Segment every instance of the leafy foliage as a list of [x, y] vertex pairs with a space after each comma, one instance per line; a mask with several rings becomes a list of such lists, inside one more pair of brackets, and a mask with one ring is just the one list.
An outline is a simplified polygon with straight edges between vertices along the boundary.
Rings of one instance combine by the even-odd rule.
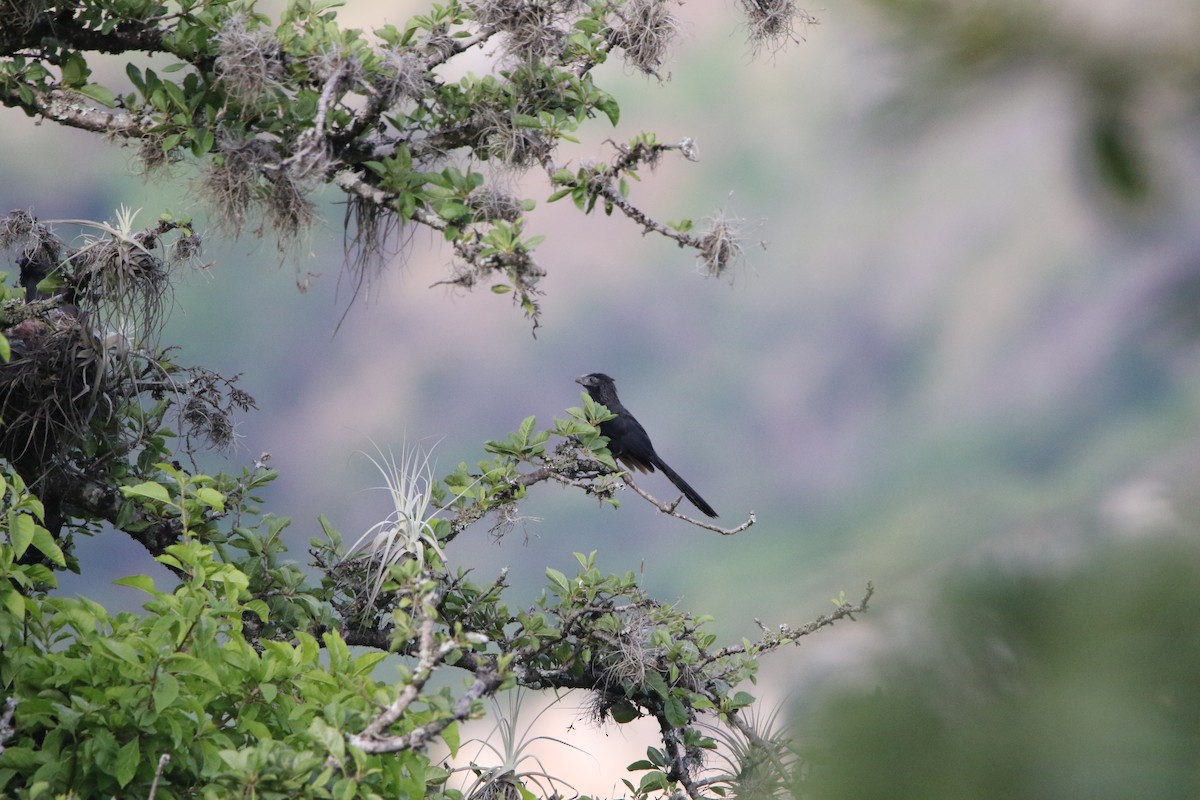
[[[156, 346], [171, 272], [198, 255], [199, 239], [187, 222], [165, 217], [148, 229], [132, 231], [133, 215], [125, 212], [116, 224], [87, 223], [103, 235], [88, 237], [76, 248], [59, 239], [48, 226], [21, 210], [0, 219], [0, 247], [20, 253], [18, 282], [25, 290], [23, 299], [0, 284], [0, 328], [9, 347], [9, 360], [0, 373], [0, 455], [36, 486], [45, 510], [45, 524], [56, 537], [69, 517], [84, 518], [84, 529], [101, 519], [127, 530], [157, 554], [178, 535], [178, 521], [160, 517], [157, 527], [123, 502], [113, 487], [136, 480], [166, 477], [156, 465], [175, 459], [167, 443], [183, 433], [178, 455], [190, 458], [204, 445], [224, 448], [233, 442], [233, 414], [254, 408], [254, 399], [230, 380], [205, 369], [176, 365], [171, 349]], [[70, 554], [70, 530], [62, 543]], [[176, 237], [169, 248], [163, 240]]]
[[[0, 782], [8, 796], [53, 797], [72, 789], [74, 796], [143, 795], [155, 778], [160, 754], [170, 757], [159, 777], [159, 797], [228, 796], [250, 792], [262, 797], [393, 796], [443, 785], [447, 774], [421, 759], [367, 757], [347, 747], [339, 728], [359, 728], [385, 699], [386, 690], [370, 676], [382, 653], [352, 656], [335, 632], [326, 633], [322, 641], [298, 631], [292, 644], [276, 641], [252, 642], [243, 635], [243, 615], [266, 619], [267, 604], [248, 595], [249, 577], [232, 565], [218, 562], [212, 547], [191, 541], [171, 546], [161, 559], [187, 577], [172, 593], [158, 592], [149, 579], [135, 575], [121, 582], [149, 593], [144, 615], [123, 614], [113, 617], [87, 599], [29, 597], [22, 624], [7, 624], [4, 631], [5, 657], [0, 675], [7, 694], [18, 699], [15, 737], [6, 744], [0, 766]], [[4, 622], [17, 623], [20, 616], [10, 613]]]
[[[20, 562], [31, 546], [61, 567], [62, 555], [40, 521], [41, 507], [10, 472], [9, 517], [3, 551], [5, 598], [0, 625], [6, 655], [0, 673], [5, 695], [17, 698], [15, 732], [0, 759], [0, 790], [34, 798], [94, 786], [94, 796], [144, 791], [154, 781], [161, 797], [250, 792], [269, 797], [384, 796], [417, 788], [431, 796], [453, 791], [428, 751], [435, 743], [455, 751], [457, 723], [482, 712], [482, 700], [506, 686], [590, 692], [595, 718], [623, 723], [646, 715], [658, 721], [662, 737], [630, 791], [638, 797], [683, 788], [700, 796], [696, 775], [715, 742], [697, 727], [702, 717], [733, 720], [753, 699], [733, 688], [756, 675], [758, 657], [866, 608], [846, 603], [802, 629], [720, 648], [702, 619], [645, 595], [633, 575], [605, 575], [593, 555], [578, 555], [580, 570], [573, 576], [548, 568], [543, 596], [526, 609], [506, 605], [504, 574], [482, 586], [450, 566], [450, 544], [477, 520], [510, 504], [532, 484], [554, 479], [604, 494], [613, 476], [603, 449], [593, 461], [573, 437], [603, 443], [582, 408], [550, 430], [534, 431], [533, 421], [489, 449], [499, 454], [470, 471], [462, 467], [435, 488], [443, 497], [455, 486], [449, 515], [430, 524], [439, 546], [419, 548], [386, 567], [389, 579], [379, 587], [372, 560], [340, 558], [337, 532], [312, 550], [324, 576], [313, 585], [287, 560], [279, 535], [287, 521], [259, 515], [249, 493], [273, 476], [261, 471], [237, 480], [190, 474], [168, 463], [154, 465], [159, 478], [122, 487], [131, 520], [173, 520], [179, 535], [156, 557], [181, 578], [174, 591], [162, 592], [141, 575], [120, 582], [147, 592], [146, 615], [111, 615], [89, 600], [50, 597], [54, 572], [44, 564]], [[389, 652], [407, 656], [395, 687], [376, 680], [372, 670]], [[463, 671], [467, 689], [428, 686], [435, 671]], [[565, 463], [574, 447], [574, 471], [556, 470], [550, 460]], [[368, 646], [370, 653], [353, 657], [347, 645]], [[551, 455], [544, 448], [553, 436], [563, 440]]]

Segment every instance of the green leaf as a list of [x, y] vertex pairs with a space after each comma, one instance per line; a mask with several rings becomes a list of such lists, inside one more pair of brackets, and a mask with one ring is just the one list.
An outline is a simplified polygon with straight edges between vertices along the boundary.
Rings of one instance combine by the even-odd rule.
[[307, 731], [309, 738], [315, 743], [319, 745], [339, 762], [344, 759], [346, 743], [345, 739], [341, 732], [327, 723], [318, 716], [312, 720]]
[[645, 685], [660, 697], [666, 699], [670, 695], [670, 690], [662, 675], [656, 671], [652, 670], [647, 670], [645, 677]]
[[142, 575], [134, 575], [120, 578], [113, 581], [114, 585], [119, 585], [137, 589], [153, 596], [162, 596], [155, 588], [153, 579], [148, 576]]
[[561, 595], [566, 595], [570, 593], [570, 585], [568, 580], [564, 573], [553, 568], [548, 567], [545, 572], [547, 577], [560, 591]]
[[530, 415], [523, 419], [518, 428], [517, 433], [521, 440], [522, 444], [528, 443], [531, 435], [536, 425], [536, 416]]
[[51, 293], [55, 290], [62, 287], [64, 283], [62, 272], [55, 271], [37, 283], [37, 291], [45, 293]]
[[204, 128], [192, 131], [193, 135], [192, 152], [198, 158], [212, 151], [215, 143], [215, 136], [212, 130], [208, 128]]
[[349, 650], [344, 640], [337, 631], [330, 631], [322, 634], [322, 639], [325, 643], [327, 652], [329, 656], [329, 672], [334, 673], [342, 672], [350, 660]]
[[224, 512], [225, 508], [225, 499], [223, 495], [216, 490], [209, 487], [200, 487], [195, 490], [194, 494], [195, 498], [204, 504], [218, 512]]
[[638, 788], [639, 793], [648, 793], [656, 791], [666, 791], [669, 787], [669, 783], [665, 774], [660, 771], [654, 771], [644, 774]]
[[146, 482], [133, 486], [124, 486], [120, 488], [125, 497], [139, 497], [158, 501], [167, 504], [171, 504], [171, 498], [166, 488], [160, 484], [153, 482]]
[[748, 706], [754, 702], [755, 698], [747, 692], [739, 691], [728, 701], [729, 710], [734, 710]]
[[141, 661], [135, 648], [126, 642], [117, 640], [110, 638], [99, 638], [95, 640], [98, 647], [108, 652], [120, 660], [129, 664], [137, 666], [141, 666]]
[[6, 363], [11, 360], [11, 349], [10, 344], [7, 338], [0, 334], [0, 360]]
[[114, 774], [120, 787], [123, 788], [130, 783], [136, 773], [137, 766], [140, 759], [138, 739], [134, 737], [118, 751], [115, 765]]
[[65, 567], [66, 563], [64, 554], [48, 530], [43, 527], [34, 525], [32, 545], [56, 565], [60, 567]]
[[677, 697], [673, 695], [666, 699], [664, 706], [665, 717], [668, 723], [674, 728], [681, 728], [687, 725], [689, 720], [686, 708], [681, 700]]
[[0, 605], [7, 610], [10, 615], [19, 621], [24, 619], [25, 611], [25, 597], [10, 584], [5, 585], [0, 585]]
[[632, 721], [640, 717], [638, 709], [629, 701], [622, 698], [614, 703], [610, 709], [610, 714], [615, 722], [620, 724], [624, 724]]
[[449, 201], [440, 205], [437, 209], [437, 213], [443, 218], [449, 221], [454, 222], [470, 216], [472, 212], [463, 203], [456, 201]]
[[90, 71], [83, 56], [77, 52], [72, 52], [67, 56], [62, 65], [62, 82], [65, 87], [80, 87], [85, 81]]
[[620, 109], [616, 99], [611, 96], [606, 96], [604, 99], [596, 103], [596, 107], [602, 111], [608, 118], [612, 126], [617, 126], [620, 118]]
[[161, 85], [174, 106], [173, 111], [186, 111], [188, 108], [187, 98], [183, 90], [179, 85], [169, 81], [163, 81]]
[[178, 679], [168, 673], [160, 673], [157, 677], [152, 693], [152, 697], [156, 711], [161, 711], [171, 706], [180, 694]]
[[455, 758], [460, 746], [460, 732], [457, 722], [452, 722], [444, 728], [441, 735], [449, 750], [450, 757]]
[[126, 68], [126, 74], [129, 78], [131, 82], [138, 91], [144, 94], [146, 86], [145, 81], [139, 68], [132, 63], [127, 63]]
[[268, 621], [269, 615], [269, 608], [263, 599], [255, 599], [246, 603], [244, 607], [244, 611], [255, 614], [264, 623]]
[[213, 685], [218, 685], [222, 682], [212, 665], [193, 656], [185, 653], [173, 653], [161, 662], [165, 667], [176, 674], [193, 676]]
[[388, 653], [384, 652], [370, 652], [356, 658], [353, 663], [353, 668], [351, 674], [369, 676], [377, 664], [388, 657]]
[[114, 108], [117, 104], [117, 98], [115, 94], [106, 87], [99, 84], [92, 83], [77, 88], [76, 91], [96, 101], [109, 108]]
[[36, 525], [32, 516], [22, 513], [9, 514], [9, 538], [14, 551], [14, 556], [18, 559], [23, 556], [34, 537]]

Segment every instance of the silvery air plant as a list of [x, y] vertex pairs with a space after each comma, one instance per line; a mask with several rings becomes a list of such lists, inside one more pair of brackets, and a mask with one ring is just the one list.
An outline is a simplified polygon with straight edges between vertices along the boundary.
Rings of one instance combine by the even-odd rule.
[[348, 550], [343, 560], [367, 559], [372, 565], [370, 586], [365, 606], [372, 607], [389, 575], [389, 568], [411, 557], [423, 563], [427, 547], [440, 558], [445, 559], [431, 523], [433, 516], [439, 511], [432, 499], [434, 481], [429, 453], [404, 444], [398, 460], [390, 450], [386, 455], [379, 450], [379, 460], [365, 453], [384, 477], [386, 489], [392, 499], [393, 511], [366, 530]]

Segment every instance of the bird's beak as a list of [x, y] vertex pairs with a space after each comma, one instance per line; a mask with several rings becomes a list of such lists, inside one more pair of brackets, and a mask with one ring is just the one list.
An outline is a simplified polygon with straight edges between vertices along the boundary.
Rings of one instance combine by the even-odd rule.
[[586, 376], [581, 376], [576, 379], [575, 380], [576, 383], [581, 385], [585, 385], [585, 380]]

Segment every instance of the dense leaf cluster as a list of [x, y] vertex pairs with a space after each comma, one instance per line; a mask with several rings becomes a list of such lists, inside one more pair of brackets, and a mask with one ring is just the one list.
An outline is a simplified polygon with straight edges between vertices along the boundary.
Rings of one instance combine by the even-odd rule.
[[[160, 463], [162, 478], [123, 487], [128, 517], [174, 519], [180, 535], [157, 559], [182, 578], [174, 591], [163, 592], [142, 575], [119, 581], [149, 594], [144, 615], [109, 615], [93, 601], [48, 596], [65, 557], [41, 523], [41, 505], [10, 470], [6, 482], [6, 537], [0, 545], [3, 607], [0, 611], [0, 685], [17, 703], [13, 729], [0, 756], [0, 789], [20, 797], [51, 797], [73, 788], [79, 797], [144, 792], [154, 784], [160, 797], [219, 796], [249, 792], [262, 797], [458, 796], [437, 756], [458, 750], [457, 723], [482, 712], [482, 701], [505, 687], [588, 691], [597, 720], [623, 723], [646, 715], [658, 721], [663, 743], [631, 768], [644, 773], [630, 793], [639, 797], [682, 788], [695, 797], [732, 776], [700, 778], [705, 753], [718, 745], [700, 726], [703, 718], [741, 727], [739, 712], [754, 700], [734, 687], [756, 675], [757, 657], [866, 608], [845, 603], [804, 629], [720, 648], [699, 618], [652, 599], [639, 588], [634, 575], [606, 575], [585, 555], [574, 577], [549, 568], [547, 589], [533, 606], [513, 609], [504, 600], [505, 576], [480, 586], [449, 566], [440, 547], [409, 551], [388, 568], [386, 582], [369, 608], [362, 603], [373, 577], [368, 558], [338, 557], [337, 541], [313, 544], [324, 577], [313, 585], [287, 560], [279, 535], [287, 520], [258, 516], [252, 497], [232, 508], [217, 487], [230, 479], [194, 476]], [[459, 505], [460, 513], [490, 502], [494, 509], [513, 501], [495, 486]], [[375, 668], [390, 652], [405, 656], [394, 686], [378, 679]], [[466, 689], [428, 685], [435, 671], [466, 673]], [[435, 534], [447, 547], [462, 527], [440, 519]], [[545, 437], [525, 429], [496, 450]], [[474, 474], [498, 473], [511, 456], [500, 456]], [[367, 646], [370, 651], [354, 657], [346, 645]], [[260, 486], [269, 472], [244, 482]]]

